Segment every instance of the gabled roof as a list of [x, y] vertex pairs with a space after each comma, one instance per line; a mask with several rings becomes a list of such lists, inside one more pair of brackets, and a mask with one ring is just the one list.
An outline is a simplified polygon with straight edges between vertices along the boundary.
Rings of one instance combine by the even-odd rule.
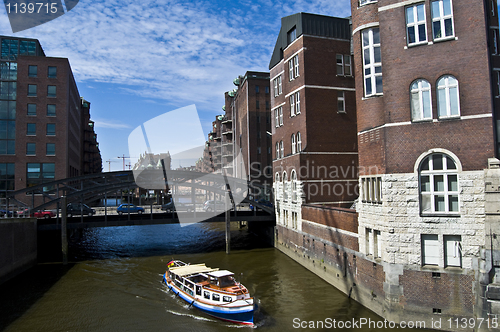
[[296, 30], [296, 37], [299, 38], [302, 34], [348, 40], [351, 40], [351, 30], [349, 18], [341, 18], [305, 13], [299, 13], [281, 18], [281, 27], [269, 65], [269, 69], [273, 68], [276, 65], [283, 59], [283, 51], [288, 45], [287, 35], [295, 26]]

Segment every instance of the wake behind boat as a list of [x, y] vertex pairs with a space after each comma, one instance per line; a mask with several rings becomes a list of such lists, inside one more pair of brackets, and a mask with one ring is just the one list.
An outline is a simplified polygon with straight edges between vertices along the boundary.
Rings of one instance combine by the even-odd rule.
[[253, 325], [254, 301], [246, 288], [235, 280], [232, 272], [208, 267], [203, 264], [198, 264], [190, 265], [178, 260], [174, 260], [168, 263], [168, 268], [164, 275], [164, 281], [171, 290], [191, 305], [205, 312], [210, 315], [223, 320], [241, 324]]

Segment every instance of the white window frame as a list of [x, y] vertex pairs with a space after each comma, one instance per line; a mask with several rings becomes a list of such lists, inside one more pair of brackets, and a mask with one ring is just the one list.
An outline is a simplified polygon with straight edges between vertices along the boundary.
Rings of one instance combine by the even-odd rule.
[[278, 92], [278, 80], [277, 78], [273, 80], [274, 86], [274, 97], [277, 97], [279, 95]]
[[[443, 2], [448, 0], [431, 0], [432, 23], [432, 30], [433, 40], [437, 41], [442, 40], [451, 39], [449, 38], [454, 38], [455, 34], [453, 14], [453, 7], [452, 0], [449, 0], [450, 3], [450, 10], [451, 14], [447, 15], [444, 15], [444, 6]], [[446, 36], [436, 37], [436, 33], [434, 30], [434, 23], [439, 22], [441, 33], [443, 36], [445, 33], [445, 22], [447, 19], [451, 19], [452, 35]], [[434, 3], [438, 3], [439, 13], [436, 14], [434, 8], [435, 8]]]
[[281, 95], [282, 93], [282, 75], [279, 75], [278, 78], [278, 95]]
[[[459, 82], [454, 76], [450, 75], [444, 75], [438, 79], [436, 84], [437, 88], [437, 95], [438, 117], [439, 119], [445, 118], [456, 117], [460, 117], [460, 103], [459, 86]], [[458, 110], [457, 108], [457, 114], [451, 114], [451, 96], [450, 89], [452, 88], [456, 88], [456, 96]], [[440, 106], [441, 104], [439, 91], [445, 89], [445, 110], [442, 110]], [[450, 84], [450, 78], [456, 82]], [[443, 85], [439, 85], [441, 81], [445, 81]]]
[[[428, 120], [432, 119], [432, 108], [431, 87], [430, 83], [424, 79], [417, 79], [411, 83], [410, 88], [410, 105], [412, 121], [417, 121]], [[430, 111], [430, 115], [426, 117], [424, 113], [424, 94], [428, 94], [428, 100], [427, 105]], [[413, 97], [416, 95], [418, 98], [418, 110], [414, 109]], [[415, 88], [414, 85], [416, 84], [418, 85]]]
[[275, 126], [276, 128], [280, 126], [279, 123], [279, 108], [277, 108], [274, 110], [275, 114]]
[[291, 173], [291, 180], [292, 198], [292, 202], [296, 202], [297, 200], [297, 176], [295, 170], [292, 170]]
[[280, 151], [279, 142], [276, 142], [276, 146], [275, 144], [276, 150], [276, 158], [277, 160], [280, 159]]
[[[419, 183], [420, 205], [420, 210], [422, 215], [432, 215], [455, 214], [460, 214], [460, 179], [458, 171], [458, 164], [456, 160], [450, 156], [444, 153], [433, 153], [425, 157], [419, 165]], [[436, 197], [440, 197], [444, 198], [444, 211], [436, 211]], [[441, 156], [442, 170], [434, 170], [434, 156]], [[438, 191], [435, 187], [435, 183], [436, 177], [443, 177], [443, 190]], [[450, 211], [450, 197], [456, 196], [457, 202], [457, 211]], [[456, 190], [450, 190], [449, 185], [450, 179], [452, 176], [456, 176]], [[429, 191], [423, 191], [423, 179], [424, 177], [428, 178]], [[455, 168], [448, 169], [448, 162], [447, 158], [449, 158], [454, 165]], [[430, 209], [424, 211], [424, 198], [428, 202]], [[428, 170], [422, 170], [424, 163], [428, 163]]]
[[293, 94], [291, 94], [289, 98], [290, 102], [290, 115], [291, 117], [295, 116], [295, 95]]
[[422, 234], [421, 237], [422, 265], [433, 265], [438, 266], [441, 260], [440, 255], [440, 245], [438, 235], [432, 234]]
[[292, 154], [295, 154], [296, 152], [296, 142], [295, 135], [296, 134], [292, 133], [291, 138], [291, 146]]
[[[427, 43], [427, 26], [426, 22], [425, 3], [419, 3], [405, 8], [406, 29], [406, 33], [408, 46], [421, 44], [423, 43]], [[410, 41], [409, 32], [410, 28], [414, 28], [415, 41], [411, 44]], [[423, 24], [425, 29], [424, 35], [425, 39], [421, 40], [420, 39], [419, 27]], [[418, 18], [418, 7], [422, 6], [423, 8], [424, 17], [419, 21]], [[408, 11], [411, 10], [411, 15], [413, 20], [412, 24], [408, 22]]]
[[[382, 62], [380, 58], [380, 62], [375, 62], [375, 49], [377, 48], [381, 50], [381, 44], [379, 39], [379, 43], [374, 43], [373, 35], [375, 30], [378, 31], [379, 37], [380, 38], [380, 32], [378, 27], [366, 29], [362, 31], [362, 38], [363, 62], [363, 75], [364, 93], [365, 97], [368, 97], [383, 94], [383, 87], [381, 91], [377, 91], [377, 87], [376, 83], [378, 78], [382, 79]], [[369, 80], [371, 85], [371, 90], [368, 94], [366, 81]], [[365, 33], [368, 39], [368, 43], [366, 46], [364, 43], [365, 37]], [[369, 59], [366, 59], [366, 51], [368, 51], [368, 55]]]
[[461, 235], [443, 235], [444, 257], [445, 258], [444, 262], [444, 266], [447, 267], [451, 266], [456, 267], [462, 267], [462, 254]]
[[282, 177], [283, 184], [283, 188], [282, 186], [283, 192], [283, 201], [288, 201], [287, 184], [288, 180], [286, 171], [283, 172], [283, 179]]
[[279, 126], [283, 126], [283, 110], [281, 105], [278, 109], [279, 117]]
[[289, 81], [290, 81], [294, 80], [294, 76], [293, 59], [290, 59], [289, 62]]
[[299, 58], [298, 54], [294, 56], [293, 60], [294, 62], [295, 76], [294, 76], [295, 78], [300, 76], [299, 73]]
[[297, 115], [301, 113], [300, 110], [300, 92], [296, 92], [295, 95], [295, 114]]
[[359, 6], [361, 6], [373, 3], [377, 3], [379, 1], [377, 0], [359, 0]]
[[337, 91], [337, 112], [340, 113], [346, 113], [345, 106], [345, 92], [343, 91]]
[[[337, 74], [339, 76], [344, 76], [344, 58], [342, 54], [336, 54], [336, 58]], [[340, 59], [340, 63], [339, 61]]]
[[301, 136], [300, 132], [297, 132], [296, 136], [297, 144], [297, 151], [298, 153], [302, 151], [302, 147]]
[[280, 154], [281, 158], [284, 158], [284, 146], [283, 141], [280, 141]]

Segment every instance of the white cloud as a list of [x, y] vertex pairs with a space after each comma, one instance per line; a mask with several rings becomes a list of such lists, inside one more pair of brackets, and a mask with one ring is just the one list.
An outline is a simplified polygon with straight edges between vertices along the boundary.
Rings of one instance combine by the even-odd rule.
[[99, 128], [121, 129], [126, 129], [131, 128], [131, 126], [127, 124], [122, 123], [112, 120], [97, 119], [93, 119], [94, 122], [96, 127]]

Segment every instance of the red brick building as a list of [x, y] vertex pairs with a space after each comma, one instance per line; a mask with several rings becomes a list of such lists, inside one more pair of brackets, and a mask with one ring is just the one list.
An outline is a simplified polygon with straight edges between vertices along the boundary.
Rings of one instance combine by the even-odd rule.
[[[94, 130], [90, 120], [89, 105], [81, 100], [68, 59], [46, 57], [38, 40], [0, 36], [1, 50], [0, 63], [1, 67], [0, 107], [2, 132], [0, 139], [0, 190], [5, 196], [5, 191], [17, 190], [58, 179], [82, 175], [88, 172], [101, 172], [100, 155]], [[32, 202], [24, 196], [20, 200]]]

